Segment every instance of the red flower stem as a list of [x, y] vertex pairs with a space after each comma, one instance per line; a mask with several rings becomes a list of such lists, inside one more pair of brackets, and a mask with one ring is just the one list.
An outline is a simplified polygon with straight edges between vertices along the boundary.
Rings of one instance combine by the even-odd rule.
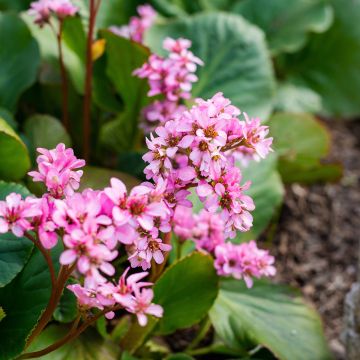
[[[90, 157], [90, 134], [91, 136], [90, 127], [91, 106], [92, 84], [93, 65], [92, 54], [92, 47], [94, 31], [96, 15], [97, 8], [94, 0], [90, 0], [90, 7], [89, 26], [87, 39], [86, 60], [86, 66], [85, 85], [84, 90], [83, 113], [83, 155], [84, 159], [88, 162]], [[100, 3], [97, 4], [99, 7]]]
[[19, 357], [18, 360], [22, 359], [37, 358], [45, 355], [56, 350], [65, 344], [73, 340], [79, 336], [89, 326], [97, 320], [108, 312], [113, 311], [119, 310], [121, 308], [120, 304], [110, 308], [105, 309], [99, 313], [95, 315], [86, 321], [78, 328], [76, 327], [70, 330], [70, 332], [64, 337], [53, 344], [47, 347], [42, 350], [34, 352], [24, 354]]

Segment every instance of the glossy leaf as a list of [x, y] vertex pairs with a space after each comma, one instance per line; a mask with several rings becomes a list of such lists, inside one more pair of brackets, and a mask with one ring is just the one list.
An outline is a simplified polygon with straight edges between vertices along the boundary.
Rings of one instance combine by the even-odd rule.
[[287, 287], [261, 282], [255, 282], [253, 289], [247, 289], [242, 281], [231, 280], [222, 282], [218, 298], [210, 312], [210, 317], [216, 332], [230, 348], [242, 350], [248, 345], [252, 346], [259, 344], [271, 350], [279, 360], [299, 360], [308, 359], [327, 360], [332, 358], [327, 346], [323, 332], [320, 318], [315, 311], [307, 306], [301, 298]]
[[30, 160], [28, 152], [26, 146], [15, 132], [4, 120], [0, 118], [0, 178], [7, 180], [18, 180], [22, 178], [26, 173], [30, 167]]
[[340, 165], [334, 164], [323, 163], [329, 153], [330, 143], [330, 135], [324, 125], [311, 115], [306, 115], [286, 113], [280, 113], [273, 116], [268, 124], [270, 128], [270, 133], [274, 138], [274, 148], [279, 157], [279, 171], [282, 177], [285, 182], [301, 182], [310, 183], [318, 181], [334, 181], [339, 179], [342, 174], [342, 169]]
[[[41, 359], [46, 360], [115, 360], [118, 359], [119, 351], [119, 347], [115, 344], [102, 338], [94, 329], [90, 328], [72, 342], [66, 344], [57, 350], [49, 354], [42, 357]], [[43, 349], [60, 339], [68, 333], [69, 329], [63, 326], [50, 325], [50, 326], [46, 328], [28, 349], [29, 352], [36, 351]]]
[[[0, 355], [0, 360], [6, 360], [14, 358], [22, 352], [25, 346], [26, 340], [31, 333], [36, 324], [47, 305], [51, 291], [51, 285], [50, 276], [47, 265], [41, 253], [35, 248], [30, 258], [23, 269], [10, 284], [0, 289], [0, 303], [6, 313], [6, 317], [0, 323], [0, 336], [1, 340]], [[62, 247], [58, 246], [52, 250], [52, 256], [54, 264], [58, 264], [58, 257]]]
[[282, 52], [295, 52], [305, 45], [308, 33], [311, 32], [321, 33], [327, 30], [331, 24], [333, 19], [333, 14], [331, 6], [324, 0], [314, 0], [310, 1], [306, 0], [246, 0], [238, 2], [232, 9], [232, 11], [240, 14], [253, 23], [263, 29], [267, 37], [270, 49], [274, 54]]
[[240, 16], [222, 13], [212, 14], [198, 14], [174, 21], [169, 21], [164, 24], [153, 26], [147, 34], [146, 41], [155, 52], [162, 53], [162, 40], [167, 36], [175, 38], [182, 37], [190, 39], [192, 43], [191, 49], [195, 55], [204, 61], [205, 65], [199, 68], [197, 73], [199, 80], [193, 87], [192, 95], [196, 97], [209, 98], [219, 91], [223, 92], [234, 104], [251, 115], [266, 119], [272, 111], [274, 91], [274, 78], [272, 66], [262, 31], [248, 22]]
[[34, 115], [26, 120], [24, 127], [24, 131], [32, 146], [33, 150], [33, 155], [35, 155], [36, 148], [41, 147], [49, 149], [53, 149], [60, 143], [64, 143], [67, 147], [71, 147], [71, 140], [65, 129], [59, 120], [49, 115]]
[[256, 239], [267, 227], [275, 213], [279, 208], [282, 202], [284, 194], [284, 188], [279, 174], [276, 168], [277, 166], [277, 160], [275, 154], [259, 162], [252, 162], [246, 167], [242, 167], [243, 178], [243, 182], [247, 181], [251, 181], [250, 189], [246, 193], [253, 198], [256, 208], [252, 213], [254, 221], [253, 222], [253, 227], [247, 232], [243, 233], [239, 232], [236, 239], [242, 241]]
[[154, 285], [154, 302], [161, 305], [164, 309], [164, 316], [160, 319], [159, 324], [158, 331], [163, 334], [170, 333], [178, 329], [188, 327], [200, 321], [206, 314], [212, 305], [217, 295], [218, 289], [218, 280], [211, 257], [200, 253], [195, 252], [190, 255], [176, 262], [168, 268]]
[[0, 102], [0, 106], [13, 111], [20, 95], [35, 82], [38, 69], [40, 62], [40, 55], [38, 46], [26, 25], [17, 15], [9, 13], [0, 13]]

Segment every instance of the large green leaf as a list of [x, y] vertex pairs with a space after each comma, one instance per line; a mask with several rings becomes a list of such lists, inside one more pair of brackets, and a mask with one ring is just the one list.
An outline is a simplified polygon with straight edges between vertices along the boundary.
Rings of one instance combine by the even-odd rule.
[[26, 146], [15, 132], [4, 120], [0, 118], [0, 178], [7, 180], [19, 180], [25, 175], [28, 170], [30, 166], [30, 160], [28, 152]]
[[326, 0], [246, 0], [238, 2], [232, 9], [232, 11], [241, 14], [248, 20], [262, 28], [266, 34], [270, 48], [272, 53], [287, 52], [295, 52], [305, 45], [308, 32], [315, 32], [320, 33], [326, 31], [332, 23], [333, 17], [332, 9]]
[[159, 332], [163, 334], [175, 331], [176, 329], [188, 327], [200, 321], [206, 314], [212, 305], [218, 293], [218, 278], [215, 271], [211, 256], [195, 252], [190, 255], [176, 262], [168, 268], [155, 284], [154, 289], [155, 295], [154, 302], [161, 305], [164, 310], [164, 314], [159, 323]]
[[[11, 233], [0, 234], [0, 289], [11, 282], [22, 269], [30, 256], [33, 246], [33, 245], [27, 238], [18, 238]], [[29, 191], [22, 185], [13, 183], [6, 183], [0, 180], [0, 200], [4, 200], [6, 196], [12, 192], [20, 194], [24, 197], [30, 195]]]
[[284, 113], [278, 113], [271, 118], [268, 124], [270, 129], [270, 133], [274, 138], [274, 142], [273, 146], [276, 152], [279, 156], [279, 171], [282, 177], [285, 182], [301, 182], [310, 183], [318, 181], [331, 181], [338, 180], [342, 173], [341, 165], [335, 164], [324, 163], [328, 155], [331, 141], [329, 132], [324, 125], [311, 115]]
[[359, 24], [360, 12], [360, 0], [329, 0], [334, 8], [335, 17], [333, 26], [326, 33], [312, 36], [311, 40], [308, 45], [299, 53], [288, 57], [284, 68], [280, 70], [291, 78], [295, 78], [299, 80], [322, 96], [324, 108], [322, 112], [326, 115], [349, 118], [355, 117], [360, 115], [360, 104], [358, 95], [360, 92], [360, 28]]
[[0, 13], [0, 102], [0, 106], [13, 110], [21, 93], [32, 85], [35, 81], [38, 68], [40, 61], [40, 57], [38, 45], [25, 24], [19, 17], [14, 14], [6, 13]]
[[[73, 341], [66, 344], [57, 350], [40, 358], [44, 360], [114, 360], [118, 359], [120, 349], [116, 344], [104, 339], [97, 333], [95, 329], [90, 328]], [[27, 352], [38, 351], [54, 343], [68, 333], [69, 328], [62, 326], [50, 325], [35, 341], [29, 348]]]
[[13, 10], [17, 11], [24, 10], [28, 9], [30, 4], [33, 1], [31, 0], [0, 0], [0, 9], [1, 11], [6, 10]]
[[[6, 360], [14, 358], [22, 352], [25, 346], [26, 340], [31, 333], [42, 313], [46, 307], [50, 297], [51, 289], [51, 282], [48, 267], [39, 250], [35, 249], [32, 254], [29, 260], [23, 269], [10, 284], [0, 289], [0, 303], [6, 313], [6, 317], [0, 323], [0, 336], [1, 340], [0, 355], [0, 360]], [[52, 249], [52, 254], [53, 262], [57, 265], [61, 246]]]
[[169, 21], [161, 25], [153, 26], [147, 34], [146, 41], [155, 52], [162, 52], [162, 40], [167, 36], [175, 38], [182, 37], [190, 39], [193, 44], [191, 49], [195, 55], [204, 61], [205, 65], [199, 68], [197, 74], [200, 80], [194, 84], [192, 93], [194, 97], [210, 98], [216, 93], [220, 91], [237, 106], [251, 115], [266, 119], [272, 111], [274, 91], [274, 78], [272, 66], [262, 31], [238, 15], [220, 13], [200, 14], [174, 21]]
[[4, 108], [0, 108], [0, 118], [4, 119], [7, 123], [9, 125], [14, 129], [16, 130], [17, 128], [17, 124], [14, 118], [13, 114], [6, 109]]
[[[64, 291], [57, 307], [55, 310], [53, 315], [54, 319], [62, 323], [68, 323], [74, 320], [78, 314], [77, 301], [76, 297], [75, 297], [74, 293], [65, 287]], [[67, 285], [72, 283], [73, 282], [68, 281]]]
[[249, 195], [253, 198], [256, 208], [252, 213], [254, 219], [253, 226], [250, 231], [243, 233], [239, 232], [236, 239], [242, 241], [256, 239], [267, 227], [275, 212], [280, 206], [282, 202], [284, 194], [284, 188], [279, 174], [276, 169], [277, 164], [276, 157], [273, 155], [259, 162], [252, 162], [246, 167], [242, 167], [243, 181], [251, 181], [251, 186], [247, 193]]
[[71, 146], [71, 140], [65, 129], [59, 120], [49, 115], [34, 115], [26, 120], [24, 127], [24, 131], [31, 144], [33, 148], [34, 154], [36, 148], [41, 147], [49, 149], [55, 148], [59, 143], [64, 143], [67, 147]]
[[[146, 80], [137, 78], [133, 75], [133, 71], [141, 66], [147, 59], [149, 55], [149, 50], [140, 44], [118, 36], [108, 31], [102, 31], [102, 35], [106, 40], [106, 44], [107, 68], [106, 72], [108, 77], [113, 84], [117, 92], [121, 97], [124, 103], [126, 116], [125, 133], [122, 129], [123, 124], [120, 117], [116, 118], [102, 129], [100, 139], [103, 145], [116, 151], [120, 151], [124, 150], [124, 135], [130, 144], [134, 144], [138, 131], [138, 120], [141, 109], [150, 101], [146, 95], [148, 88]], [[122, 139], [120, 142], [116, 141], [120, 138]]]
[[260, 344], [271, 350], [279, 360], [301, 360], [308, 359], [325, 360], [332, 359], [325, 340], [320, 319], [314, 310], [305, 305], [302, 299], [285, 287], [263, 282], [255, 282], [253, 289], [247, 289], [242, 281], [230, 280], [232, 281], [223, 281], [219, 295], [210, 313], [210, 317], [216, 332], [230, 348], [242, 350], [250, 345]]

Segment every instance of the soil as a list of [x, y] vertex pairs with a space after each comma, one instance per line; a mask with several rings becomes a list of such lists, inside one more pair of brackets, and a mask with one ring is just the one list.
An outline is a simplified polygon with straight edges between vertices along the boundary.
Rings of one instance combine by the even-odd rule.
[[276, 258], [278, 272], [277, 281], [300, 287], [306, 300], [316, 307], [324, 321], [325, 333], [336, 359], [345, 359], [345, 350], [341, 340], [341, 335], [343, 328], [343, 311], [344, 299], [352, 284], [357, 278], [358, 273], [360, 213], [360, 121], [356, 122], [328, 122], [328, 126], [331, 130], [333, 143], [331, 156], [333, 160], [340, 161], [344, 167], [344, 175], [341, 181], [335, 184], [319, 184], [306, 187], [298, 184], [293, 184], [286, 189], [285, 201], [271, 251]]

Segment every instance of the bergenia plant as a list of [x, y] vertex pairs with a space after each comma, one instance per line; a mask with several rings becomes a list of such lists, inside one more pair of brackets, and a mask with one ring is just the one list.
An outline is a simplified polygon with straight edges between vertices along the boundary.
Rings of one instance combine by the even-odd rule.
[[[254, 241], [238, 244], [231, 242], [238, 232], [248, 232], [253, 224], [252, 211], [256, 208], [247, 191], [252, 184], [243, 181], [238, 162], [264, 159], [271, 151], [272, 138], [268, 137], [268, 127], [261, 124], [260, 120], [250, 118], [219, 92], [210, 99], [196, 99], [189, 109], [183, 101], [191, 99], [192, 83], [197, 82], [196, 69], [204, 63], [190, 51], [190, 40], [166, 38], [162, 46], [169, 52], [167, 58], [152, 53], [146, 63], [134, 71], [134, 76], [148, 80], [149, 88], [148, 97], [156, 96], [156, 100], [144, 109], [142, 127], [148, 135], [146, 139], [147, 150], [143, 157], [146, 166], [144, 172], [147, 181], [128, 190], [120, 179], [113, 177], [105, 189], [95, 190], [90, 188], [79, 190], [85, 161], [76, 157], [73, 150], [60, 143], [53, 149], [38, 148], [38, 169], [29, 173], [33, 180], [45, 184], [46, 192], [40, 197], [29, 196], [23, 199], [18, 193], [11, 193], [0, 204], [0, 233], [12, 232], [16, 237], [26, 237], [39, 249], [47, 263], [52, 284], [50, 301], [27, 341], [27, 347], [37, 338], [51, 320], [65, 289], [69, 289], [77, 297], [78, 315], [65, 337], [41, 350], [23, 354], [21, 358], [36, 358], [51, 352], [74, 339], [102, 316], [110, 319], [132, 315], [141, 327], [147, 326], [150, 317], [160, 318], [165, 315], [161, 304], [154, 303], [153, 285], [166, 271], [172, 246], [180, 249], [185, 241], [193, 241], [196, 251], [211, 257], [218, 277], [232, 277], [243, 281], [251, 288], [253, 279], [275, 275], [274, 258], [265, 250], [259, 249]], [[78, 10], [69, 0], [41, 0], [31, 4], [31, 12], [39, 26], [50, 25], [53, 29], [52, 16], [56, 16], [59, 29], [55, 30], [59, 42], [60, 60], [62, 56], [61, 47], [62, 22], [66, 17], [75, 15]], [[157, 13], [149, 6], [139, 6], [139, 17], [132, 17], [128, 26], [110, 28], [114, 33], [142, 43], [144, 33], [153, 23]], [[62, 247], [57, 265], [53, 260], [53, 250]], [[198, 214], [192, 210], [194, 202], [201, 203], [203, 208]], [[183, 256], [179, 250], [176, 257]]]

